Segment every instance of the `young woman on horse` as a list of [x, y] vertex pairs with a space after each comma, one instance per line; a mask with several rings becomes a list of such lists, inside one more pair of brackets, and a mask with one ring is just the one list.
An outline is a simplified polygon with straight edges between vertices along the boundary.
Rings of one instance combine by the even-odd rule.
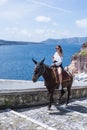
[[[44, 63], [45, 58], [39, 62], [38, 62], [32, 58], [32, 59], [35, 64], [34, 72], [32, 77], [32, 81], [35, 82], [39, 79], [40, 75], [41, 76], [43, 77], [46, 84], [45, 85], [48, 91], [49, 98], [49, 102], [48, 109], [50, 110], [53, 100], [53, 97], [54, 91], [57, 87], [58, 84], [59, 86], [59, 82], [57, 85], [55, 78], [54, 80], [55, 76], [54, 78], [52, 71], [53, 73], [53, 68], [52, 68], [45, 64]], [[61, 92], [59, 98], [59, 104], [60, 102], [60, 101], [65, 92], [63, 88], [67, 87], [65, 88], [67, 88], [67, 93], [68, 91], [67, 95], [67, 99], [66, 106], [69, 102], [70, 94], [73, 80], [73, 76], [69, 73], [66, 72], [65, 78], [66, 78], [64, 82], [62, 82], [62, 77], [64, 81], [64, 73], [62, 76], [61, 72], [62, 74], [62, 61], [63, 57], [62, 59], [63, 55], [61, 50], [60, 48], [59, 58], [60, 57], [59, 59], [61, 60], [61, 64], [57, 64], [59, 67], [57, 67], [58, 69], [59, 74], [60, 72], [60, 84], [62, 84], [62, 90], [59, 92]], [[54, 54], [54, 59], [52, 60], [55, 60], [55, 56]], [[56, 62], [54, 63], [56, 64]]]
[[56, 46], [56, 51], [53, 56], [53, 66], [57, 67], [57, 69], [59, 77], [59, 83], [60, 81], [59, 89], [62, 90], [62, 72], [63, 66], [62, 68], [63, 55], [62, 47], [59, 45]]

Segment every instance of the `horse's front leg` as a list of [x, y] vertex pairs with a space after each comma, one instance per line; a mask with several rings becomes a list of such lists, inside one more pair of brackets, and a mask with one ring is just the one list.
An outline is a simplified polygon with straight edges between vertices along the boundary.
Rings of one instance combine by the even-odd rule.
[[58, 103], [60, 104], [61, 99], [63, 96], [65, 92], [63, 88], [62, 89], [60, 92], [60, 98], [59, 96]]
[[48, 110], [50, 110], [52, 102], [53, 102], [53, 92], [51, 93], [49, 93], [49, 101]]

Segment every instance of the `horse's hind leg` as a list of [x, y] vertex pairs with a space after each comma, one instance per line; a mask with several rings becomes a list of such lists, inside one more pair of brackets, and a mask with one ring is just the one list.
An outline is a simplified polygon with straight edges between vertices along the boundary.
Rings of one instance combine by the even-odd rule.
[[68, 105], [70, 96], [71, 91], [71, 87], [69, 86], [68, 85], [67, 90], [68, 92], [66, 105]]
[[48, 110], [50, 110], [52, 102], [53, 102], [53, 92], [49, 94], [49, 101]]

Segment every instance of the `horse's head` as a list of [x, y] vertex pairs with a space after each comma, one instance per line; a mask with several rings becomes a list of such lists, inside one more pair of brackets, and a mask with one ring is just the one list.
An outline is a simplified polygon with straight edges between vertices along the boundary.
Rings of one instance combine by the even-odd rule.
[[45, 67], [43, 63], [44, 63], [45, 58], [39, 62], [38, 62], [32, 58], [32, 59], [35, 64], [34, 73], [32, 78], [33, 82], [36, 82], [41, 75], [43, 75], [43, 74], [45, 71]]

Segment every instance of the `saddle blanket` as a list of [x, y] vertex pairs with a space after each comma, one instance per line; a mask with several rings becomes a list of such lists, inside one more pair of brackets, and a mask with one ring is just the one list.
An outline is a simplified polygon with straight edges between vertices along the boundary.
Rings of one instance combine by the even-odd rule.
[[[63, 82], [71, 80], [70, 79], [70, 77], [67, 71], [63, 70], [62, 73], [62, 80]], [[53, 72], [56, 80], [56, 83], [59, 83], [59, 76], [56, 68], [53, 68]]]

